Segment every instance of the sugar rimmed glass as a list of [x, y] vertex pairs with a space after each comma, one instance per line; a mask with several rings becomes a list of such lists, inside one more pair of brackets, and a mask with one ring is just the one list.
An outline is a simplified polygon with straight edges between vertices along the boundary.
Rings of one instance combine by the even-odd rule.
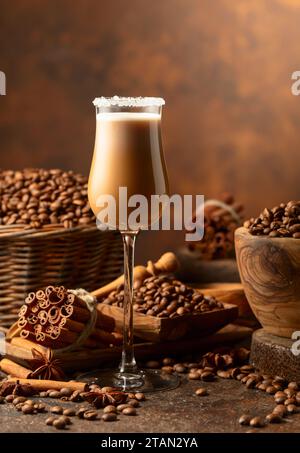
[[173, 388], [178, 385], [178, 377], [155, 370], [139, 370], [134, 356], [133, 335], [133, 278], [135, 243], [140, 229], [147, 229], [159, 220], [149, 208], [147, 222], [128, 225], [129, 209], [126, 216], [120, 214], [120, 188], [126, 188], [128, 200], [131, 196], [143, 195], [151, 207], [151, 196], [168, 194], [168, 181], [161, 137], [161, 124], [162, 108], [165, 102], [162, 98], [139, 97], [137, 98], [115, 96], [111, 98], [100, 97], [95, 99], [93, 103], [96, 109], [96, 133], [93, 159], [90, 173], [88, 194], [91, 207], [98, 220], [103, 206], [99, 201], [99, 197], [108, 196], [115, 200], [116, 215], [107, 218], [106, 226], [120, 231], [122, 237], [124, 249], [124, 303], [123, 350], [119, 370], [98, 370], [83, 377], [98, 382], [101, 386], [110, 385], [126, 390], [138, 389], [142, 391], [153, 391]]

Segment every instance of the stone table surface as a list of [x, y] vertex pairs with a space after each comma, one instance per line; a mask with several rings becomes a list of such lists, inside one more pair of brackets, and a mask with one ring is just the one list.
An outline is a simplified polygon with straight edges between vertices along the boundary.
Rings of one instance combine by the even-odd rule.
[[[212, 383], [205, 383], [197, 381], [188, 381], [184, 377], [181, 384], [177, 389], [161, 393], [149, 394], [146, 400], [139, 409], [136, 417], [121, 415], [118, 421], [108, 423], [98, 420], [90, 422], [73, 417], [73, 424], [68, 428], [69, 432], [106, 433], [160, 433], [197, 432], [222, 433], [233, 432], [300, 432], [300, 413], [286, 418], [282, 424], [276, 425], [269, 425], [261, 429], [252, 429], [238, 425], [238, 418], [243, 413], [264, 416], [271, 412], [274, 405], [273, 397], [257, 390], [248, 390], [239, 381], [219, 379]], [[1, 404], [0, 409], [0, 432], [7, 433], [16, 432], [20, 433], [37, 432], [57, 432], [55, 428], [46, 426], [45, 421], [49, 415], [45, 414], [33, 415], [21, 415], [11, 404]], [[197, 397], [194, 392], [199, 386], [207, 388], [209, 395], [205, 397]], [[74, 407], [74, 403], [59, 402], [59, 405], [66, 407]], [[48, 404], [57, 405], [57, 400], [43, 399]], [[84, 404], [76, 404], [77, 408]]]

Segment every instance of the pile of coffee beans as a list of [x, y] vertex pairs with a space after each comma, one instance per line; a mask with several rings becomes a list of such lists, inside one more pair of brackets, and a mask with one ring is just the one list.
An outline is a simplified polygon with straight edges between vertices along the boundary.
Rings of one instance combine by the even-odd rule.
[[[192, 313], [201, 313], [216, 310], [223, 309], [223, 304], [211, 296], [205, 296], [199, 291], [184, 284], [180, 281], [166, 276], [155, 276], [147, 278], [143, 281], [142, 285], [136, 285], [134, 289], [134, 304], [133, 308], [136, 312], [152, 316], [163, 318], [167, 317], [171, 318]], [[101, 300], [102, 303], [115, 306], [122, 307], [124, 299], [124, 286], [120, 285], [117, 289], [113, 291], [107, 296]]]
[[[127, 393], [122, 392], [125, 396], [125, 403], [119, 404], [110, 402], [104, 405], [101, 410], [92, 407], [86, 403], [85, 396], [86, 392], [73, 391], [66, 387], [58, 391], [50, 390], [41, 392], [30, 399], [24, 396], [18, 396], [11, 393], [4, 397], [0, 396], [0, 404], [11, 404], [16, 410], [25, 415], [46, 414], [45, 424], [60, 430], [64, 429], [73, 424], [72, 420], [79, 419], [90, 421], [101, 421], [108, 422], [117, 421], [119, 416], [136, 416], [141, 403], [146, 399], [142, 392], [134, 393]], [[113, 395], [116, 389], [111, 387], [100, 387], [94, 383], [89, 386], [90, 392], [101, 392]], [[45, 399], [57, 399], [60, 402], [53, 405], [44, 403]]]
[[265, 208], [258, 218], [251, 218], [244, 223], [244, 227], [246, 227], [252, 235], [263, 235], [271, 237], [291, 237], [296, 239], [300, 239], [300, 201], [290, 201], [286, 204], [282, 203], [278, 206], [274, 207], [271, 209]]
[[94, 222], [94, 217], [89, 205], [87, 195], [87, 178], [71, 171], [65, 171], [57, 169], [50, 170], [38, 169], [26, 169], [22, 171], [0, 171], [0, 225], [19, 225], [28, 228], [38, 229], [45, 225], [58, 224], [67, 228], [71, 228], [78, 225], [85, 225]]

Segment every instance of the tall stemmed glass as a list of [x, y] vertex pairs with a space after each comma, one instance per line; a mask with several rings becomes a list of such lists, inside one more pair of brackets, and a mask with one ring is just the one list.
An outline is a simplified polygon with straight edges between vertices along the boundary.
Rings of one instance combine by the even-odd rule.
[[140, 388], [153, 390], [173, 387], [177, 385], [176, 377], [162, 373], [142, 371], [138, 370], [134, 354], [133, 341], [133, 276], [135, 243], [137, 235], [140, 229], [146, 229], [158, 220], [148, 209], [148, 220], [143, 224], [128, 223], [128, 219], [132, 210], [125, 210], [120, 197], [120, 189], [127, 192], [127, 200], [132, 196], [143, 195], [151, 207], [151, 196], [168, 194], [168, 183], [161, 138], [161, 121], [162, 107], [165, 103], [162, 98], [131, 98], [115, 96], [111, 98], [96, 98], [93, 102], [96, 108], [96, 116], [97, 122], [94, 152], [89, 181], [89, 199], [92, 210], [98, 219], [103, 213], [103, 199], [115, 199], [115, 216], [106, 216], [102, 222], [110, 228], [119, 230], [122, 236], [124, 248], [124, 314], [123, 347], [121, 363], [118, 371], [98, 371], [91, 374], [97, 377], [102, 385], [113, 385], [125, 389]]

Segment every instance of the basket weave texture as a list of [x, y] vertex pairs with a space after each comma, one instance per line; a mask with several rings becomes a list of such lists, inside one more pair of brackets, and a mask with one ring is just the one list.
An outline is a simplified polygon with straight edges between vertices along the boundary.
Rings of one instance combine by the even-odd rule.
[[99, 288], [114, 279], [122, 273], [123, 257], [122, 239], [119, 233], [114, 231], [100, 232], [96, 226], [80, 226], [70, 229], [66, 229], [59, 226], [50, 225], [39, 230], [26, 230], [17, 226], [0, 226], [0, 327], [9, 327], [17, 318], [18, 311], [28, 293], [45, 287], [49, 285], [62, 285], [68, 288], [83, 288], [89, 291]]

